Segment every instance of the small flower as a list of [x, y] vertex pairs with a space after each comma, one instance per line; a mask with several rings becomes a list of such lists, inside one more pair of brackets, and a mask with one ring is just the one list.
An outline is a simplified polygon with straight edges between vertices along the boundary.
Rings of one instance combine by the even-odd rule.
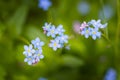
[[109, 20], [110, 19], [113, 17], [115, 11], [114, 10], [112, 6], [107, 4], [108, 5], [103, 6], [101, 10], [100, 8], [99, 14], [98, 14], [100, 19], [104, 20], [105, 19]]
[[115, 70], [111, 68], [107, 71], [107, 72], [105, 76], [104, 80], [116, 80], [117, 74]]
[[79, 3], [78, 6], [78, 10], [81, 15], [85, 15], [89, 13], [90, 9], [90, 6], [88, 2], [84, 1], [83, 1]]
[[91, 25], [96, 28], [105, 28], [107, 26], [107, 22], [106, 24], [101, 24], [101, 20], [96, 20], [98, 21], [94, 20], [92, 20], [87, 24]]
[[73, 24], [73, 29], [75, 33], [79, 34], [80, 32], [80, 26], [81, 26], [79, 22], [77, 21], [76, 20]]
[[37, 79], [40, 80], [49, 80], [46, 78], [40, 77], [42, 78]]
[[44, 10], [47, 11], [48, 9], [52, 4], [49, 0], [39, 0], [39, 5], [38, 6]]
[[52, 47], [55, 52], [57, 50], [57, 48], [61, 48], [61, 44], [59, 44], [59, 40], [55, 39], [57, 40], [51, 40], [51, 44], [50, 42], [49, 47]]
[[44, 58], [44, 55], [42, 53], [42, 49], [39, 49], [38, 51], [37, 49], [34, 55], [35, 58], [39, 61], [39, 60]]
[[84, 28], [81, 33], [81, 35], [84, 35], [86, 39], [87, 38], [91, 35], [91, 32], [92, 28], [88, 27], [90, 28]]
[[48, 36], [50, 36], [54, 38], [56, 36], [57, 32], [55, 26], [53, 26], [48, 30], [47, 35]]
[[40, 41], [41, 40], [37, 37], [36, 39], [31, 41], [31, 42], [34, 46], [36, 48], [41, 48], [44, 44], [44, 42]]
[[[42, 47], [44, 44], [45, 43], [39, 40], [41, 39], [37, 38], [36, 39], [31, 41], [32, 44], [31, 44], [28, 46], [25, 45], [24, 47], [25, 51], [22, 53], [27, 57], [23, 60], [26, 62], [30, 65], [38, 63], [40, 60], [41, 59], [45, 58], [44, 57], [44, 55], [42, 53]], [[34, 47], [33, 48], [33, 46], [34, 46]]]
[[29, 65], [33, 65], [31, 64], [35, 63], [35, 60], [33, 56], [27, 56], [24, 60], [24, 62], [28, 62]]
[[47, 32], [51, 27], [51, 23], [45, 23], [44, 27], [43, 25], [44, 33], [48, 33]]
[[62, 25], [59, 25], [56, 30], [57, 32], [57, 34], [61, 35], [66, 31], [64, 30]]
[[92, 28], [91, 35], [94, 40], [98, 37], [99, 39], [101, 36], [101, 32], [98, 32], [98, 29], [94, 28], [93, 30]]
[[22, 53], [25, 55], [31, 56], [31, 55], [35, 53], [35, 50], [34, 50], [32, 45], [26, 46], [25, 44], [24, 49], [26, 50]]
[[83, 22], [80, 27], [80, 31], [81, 31], [86, 27], [88, 27], [88, 24], [85, 22]]
[[66, 35], [61, 34], [63, 35], [57, 37], [56, 39], [59, 40], [60, 43], [68, 43], [68, 36]]

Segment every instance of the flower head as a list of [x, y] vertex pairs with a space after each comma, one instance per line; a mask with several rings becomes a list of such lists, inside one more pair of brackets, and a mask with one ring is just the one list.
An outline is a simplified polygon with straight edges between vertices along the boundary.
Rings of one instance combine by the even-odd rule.
[[42, 77], [37, 80], [49, 80], [46, 78]]
[[80, 27], [80, 31], [81, 31], [89, 25], [85, 22], [83, 22]]
[[43, 25], [44, 33], [45, 33], [49, 32], [48, 31], [51, 27], [51, 23], [45, 23], [44, 27]]
[[93, 30], [92, 28], [91, 35], [94, 40], [98, 37], [99, 39], [101, 36], [101, 32], [97, 31], [99, 30], [95, 28]]
[[[64, 35], [65, 30], [63, 29], [63, 25], [59, 25], [58, 27], [53, 26], [55, 25], [47, 24], [47, 22], [43, 28], [45, 32], [46, 30], [46, 35], [49, 36], [51, 36], [53, 38], [50, 43], [49, 46], [50, 47], [52, 47], [55, 52], [58, 48], [60, 48], [64, 47], [64, 43], [68, 43], [68, 36], [66, 35]], [[46, 26], [47, 26], [47, 27], [46, 28]]]
[[27, 56], [24, 60], [25, 63], [26, 61], [29, 65], [33, 65], [31, 64], [35, 63], [35, 58], [32, 56]]
[[44, 10], [47, 11], [48, 9], [52, 4], [49, 0], [39, 0], [39, 5], [38, 6]]
[[61, 48], [61, 43], [60, 45], [59, 40], [55, 39], [57, 40], [51, 40], [51, 44], [50, 42], [49, 47], [52, 47], [55, 52], [57, 50], [57, 48]]
[[48, 31], [47, 34], [47, 36], [50, 36], [54, 38], [55, 37], [56, 37], [57, 32], [55, 26], [54, 25], [52, 26], [51, 27]]
[[68, 36], [63, 34], [55, 38], [58, 40], [60, 40], [58, 41], [62, 44], [63, 43], [68, 43]]
[[25, 54], [23, 55], [30, 56], [35, 53], [35, 50], [34, 50], [32, 45], [26, 46], [25, 44], [24, 49], [26, 50], [22, 53]]
[[59, 25], [56, 30], [57, 30], [57, 34], [61, 35], [66, 31], [64, 30], [62, 25]]
[[101, 28], [105, 28], [107, 26], [107, 22], [106, 24], [101, 24], [101, 20], [96, 20], [98, 21], [94, 20], [90, 20], [92, 21], [88, 22], [90, 26], [91, 25], [95, 28], [99, 28], [97, 29]]
[[41, 39], [37, 38], [36, 39], [31, 41], [32, 44], [31, 44], [28, 46], [25, 45], [24, 47], [25, 51], [23, 53], [26, 57], [24, 60], [24, 62], [26, 62], [30, 65], [38, 63], [40, 60], [41, 59], [45, 58], [44, 57], [44, 55], [42, 53], [42, 47], [44, 44], [45, 43], [39, 40]]
[[41, 39], [37, 38], [36, 39], [31, 41], [31, 42], [34, 46], [36, 48], [41, 48], [44, 44], [45, 43], [39, 40]]
[[79, 34], [80, 32], [80, 26], [81, 26], [79, 22], [77, 21], [76, 20], [73, 24], [73, 29], [75, 33]]
[[81, 33], [81, 35], [84, 35], [86, 39], [87, 38], [91, 35], [91, 32], [92, 28], [88, 27], [90, 28], [84, 28]]
[[116, 72], [114, 69], [110, 68], [107, 72], [105, 76], [104, 80], [116, 80], [117, 73]]
[[79, 3], [78, 6], [78, 10], [81, 15], [84, 15], [88, 14], [90, 10], [90, 6], [88, 2], [83, 1]]

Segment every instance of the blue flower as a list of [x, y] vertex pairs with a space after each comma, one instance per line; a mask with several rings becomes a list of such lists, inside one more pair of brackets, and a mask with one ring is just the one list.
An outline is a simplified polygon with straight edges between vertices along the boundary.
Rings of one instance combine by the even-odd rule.
[[38, 6], [44, 10], [47, 11], [48, 9], [52, 4], [49, 0], [39, 0], [39, 5]]
[[27, 56], [24, 60], [25, 63], [26, 61], [29, 65], [33, 65], [31, 64], [35, 63], [35, 58], [32, 56]]
[[42, 47], [44, 44], [44, 42], [40, 41], [41, 40], [37, 37], [36, 39], [31, 41], [31, 42], [34, 46], [34, 48], [38, 48], [38, 49]]
[[61, 35], [66, 31], [64, 30], [62, 25], [59, 25], [56, 30], [57, 32], [57, 34]]
[[22, 53], [27, 56], [33, 56], [31, 55], [35, 53], [35, 50], [34, 50], [32, 45], [31, 44], [28, 46], [25, 45], [24, 47], [25, 51]]
[[[31, 41], [32, 44], [31, 44], [28, 46], [25, 45], [24, 47], [25, 51], [22, 53], [27, 57], [23, 60], [26, 62], [30, 65], [38, 63], [40, 60], [41, 59], [45, 58], [44, 57], [44, 55], [42, 53], [42, 47], [44, 44], [45, 43], [39, 40], [41, 39], [37, 38], [36, 39]], [[33, 48], [33, 46], [34, 46], [34, 47]]]
[[38, 51], [37, 49], [34, 55], [34, 56], [36, 60], [37, 61], [41, 61], [39, 60], [44, 58], [44, 55], [42, 53], [42, 49], [39, 49]]
[[50, 42], [49, 47], [52, 47], [55, 52], [57, 50], [57, 48], [61, 48], [61, 43], [60, 45], [59, 40], [55, 39], [56, 40], [51, 40], [51, 44]]
[[99, 29], [100, 28], [105, 28], [107, 26], [107, 22], [106, 24], [101, 24], [101, 20], [96, 20], [98, 21], [94, 20], [90, 20], [92, 21], [88, 22], [88, 24], [93, 26], [94, 27]]
[[47, 36], [51, 36], [51, 37], [55, 38], [57, 33], [55, 26], [54, 25], [48, 30], [47, 35]]
[[46, 78], [40, 77], [42, 78], [37, 79], [40, 80], [49, 80]]
[[107, 71], [107, 72], [105, 76], [104, 80], [116, 80], [117, 74], [115, 70], [111, 68]]
[[113, 17], [115, 11], [114, 10], [112, 6], [107, 4], [108, 5], [103, 6], [103, 7], [99, 12], [99, 18], [103, 19], [101, 20], [107, 19], [108, 20]]
[[62, 35], [64, 34], [61, 35], [55, 38], [58, 40], [59, 40], [59, 41], [61, 44], [66, 43], [68, 43], [68, 36], [66, 35]]
[[94, 40], [98, 37], [99, 39], [101, 36], [101, 32], [97, 31], [99, 30], [95, 28], [93, 30], [92, 28], [91, 35]]
[[86, 39], [87, 38], [91, 35], [91, 32], [92, 28], [88, 27], [90, 28], [85, 28], [81, 31], [81, 35], [84, 35]]
[[51, 27], [51, 23], [45, 23], [45, 25], [43, 27], [44, 31], [48, 31]]
[[88, 14], [90, 10], [90, 6], [88, 2], [83, 1], [79, 3], [78, 6], [78, 10], [81, 15], [84, 15]]

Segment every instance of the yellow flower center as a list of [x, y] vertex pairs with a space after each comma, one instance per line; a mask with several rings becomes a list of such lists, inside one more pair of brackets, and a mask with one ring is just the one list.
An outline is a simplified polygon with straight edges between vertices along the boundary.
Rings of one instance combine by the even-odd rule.
[[32, 60], [32, 58], [28, 58], [28, 60]]
[[86, 31], [87, 35], [89, 32], [87, 29]]
[[54, 46], [57, 46], [56, 42], [55, 44], [54, 42]]
[[40, 54], [36, 55], [39, 56], [40, 56]]
[[30, 48], [29, 50], [28, 48], [28, 52], [31, 52]]
[[95, 30], [93, 33], [94, 34], [96, 34]]
[[51, 30], [51, 33], [54, 33], [54, 30]]

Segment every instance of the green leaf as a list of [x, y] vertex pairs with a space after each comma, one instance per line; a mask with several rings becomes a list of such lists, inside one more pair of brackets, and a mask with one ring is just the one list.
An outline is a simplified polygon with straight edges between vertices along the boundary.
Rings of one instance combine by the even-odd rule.
[[28, 11], [28, 6], [27, 5], [23, 5], [19, 7], [11, 18], [9, 19], [8, 24], [10, 32], [13, 32], [14, 31], [13, 35], [15, 33], [17, 35], [21, 34], [22, 28], [23, 27], [26, 20], [27, 15]]
[[42, 41], [44, 41], [45, 43], [48, 42], [47, 38], [46, 38], [44, 33], [39, 30], [41, 29], [38, 29], [34, 26], [29, 26], [26, 31], [26, 33], [25, 33], [27, 37], [31, 40], [37, 38], [35, 37], [39, 37]]
[[77, 59], [79, 58], [72, 56], [69, 55], [61, 57], [63, 58], [63, 64], [64, 64], [71, 67], [78, 67], [82, 65], [83, 65], [83, 61], [81, 59]]

